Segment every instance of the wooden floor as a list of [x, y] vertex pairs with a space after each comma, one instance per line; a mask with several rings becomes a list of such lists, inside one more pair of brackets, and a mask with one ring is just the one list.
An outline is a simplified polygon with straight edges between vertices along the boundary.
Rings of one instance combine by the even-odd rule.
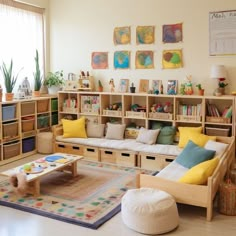
[[[53, 235], [58, 236], [67, 235], [74, 236], [85, 236], [127, 236], [142, 235], [129, 229], [123, 224], [120, 213], [107, 222], [97, 230], [93, 230], [59, 221], [20, 211], [5, 207], [0, 206], [0, 236], [21, 236], [25, 235], [36, 236], [49, 236]], [[179, 227], [173, 231], [164, 235], [199, 236], [220, 236], [224, 235], [231, 236], [236, 236], [236, 216], [226, 216], [218, 213], [215, 208], [213, 221], [209, 222], [205, 221], [205, 209], [202, 208], [184, 205], [178, 205], [180, 220]], [[23, 160], [0, 167], [0, 171], [5, 170], [32, 160], [42, 156], [34, 156]]]

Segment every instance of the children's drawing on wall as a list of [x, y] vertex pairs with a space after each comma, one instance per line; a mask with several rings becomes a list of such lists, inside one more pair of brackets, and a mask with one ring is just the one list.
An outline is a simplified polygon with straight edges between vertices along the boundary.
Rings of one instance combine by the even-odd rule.
[[108, 67], [108, 53], [106, 52], [92, 52], [91, 65], [93, 69], [107, 69]]
[[113, 40], [115, 45], [121, 45], [130, 44], [131, 42], [131, 32], [130, 27], [115, 27], [113, 36]]
[[153, 55], [153, 51], [138, 51], [136, 52], [135, 61], [136, 69], [150, 69], [154, 68]]
[[162, 63], [163, 69], [174, 69], [183, 67], [182, 56], [182, 50], [180, 49], [176, 49], [178, 50], [163, 50], [162, 57]]
[[177, 94], [177, 80], [168, 80], [167, 90], [167, 94], [169, 95], [173, 95]]
[[114, 68], [117, 69], [128, 69], [130, 66], [130, 52], [128, 51], [116, 51], [114, 54]]
[[139, 92], [142, 93], [147, 93], [149, 89], [149, 80], [144, 79], [140, 79], [139, 86]]
[[139, 44], [153, 44], [155, 40], [154, 34], [155, 28], [154, 26], [137, 26], [136, 31], [136, 43]]
[[163, 40], [162, 38], [163, 43], [175, 43], [182, 42], [183, 40], [183, 34], [182, 27], [182, 23], [177, 23], [179, 24], [174, 24], [164, 25], [162, 26]]

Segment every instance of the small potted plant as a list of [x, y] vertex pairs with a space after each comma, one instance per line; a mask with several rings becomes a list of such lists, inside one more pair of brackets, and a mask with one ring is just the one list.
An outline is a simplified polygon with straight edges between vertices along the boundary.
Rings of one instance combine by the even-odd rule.
[[196, 86], [198, 89], [198, 95], [199, 95], [203, 96], [204, 94], [204, 88], [203, 90], [201, 84], [197, 84]]
[[60, 89], [63, 84], [64, 86], [64, 82], [63, 71], [56, 71], [55, 73], [51, 72], [48, 72], [46, 79], [44, 81], [44, 85], [47, 86], [48, 90], [48, 93], [51, 94], [56, 94]]
[[131, 84], [130, 91], [131, 93], [135, 93], [136, 86], [135, 88], [133, 81]]
[[14, 96], [13, 91], [15, 85], [18, 77], [19, 71], [18, 73], [15, 77], [13, 74], [13, 61], [11, 58], [11, 62], [9, 67], [3, 62], [1, 69], [4, 78], [5, 90], [6, 88], [5, 100], [8, 101], [12, 101]]
[[101, 80], [99, 80], [98, 83], [98, 90], [99, 92], [103, 92], [103, 86]]
[[38, 50], [36, 50], [35, 63], [35, 72], [33, 73], [34, 77], [34, 96], [36, 97], [40, 96], [40, 91], [42, 84], [43, 77], [42, 77], [40, 68], [39, 67], [39, 61]]

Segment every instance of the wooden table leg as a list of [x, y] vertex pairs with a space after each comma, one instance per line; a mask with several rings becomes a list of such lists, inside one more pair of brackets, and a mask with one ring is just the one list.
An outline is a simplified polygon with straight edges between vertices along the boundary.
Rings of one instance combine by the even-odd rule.
[[73, 177], [77, 176], [78, 175], [77, 166], [77, 162], [76, 161], [72, 163], [71, 166], [71, 172]]
[[38, 197], [40, 194], [40, 180], [39, 178], [37, 179], [33, 180], [35, 181], [30, 182], [29, 192], [31, 195], [32, 193], [34, 197]]

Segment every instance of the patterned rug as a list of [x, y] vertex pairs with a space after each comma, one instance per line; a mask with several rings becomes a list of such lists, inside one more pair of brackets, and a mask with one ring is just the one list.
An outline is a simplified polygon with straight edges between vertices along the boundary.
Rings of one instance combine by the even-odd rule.
[[0, 205], [6, 206], [40, 215], [94, 229], [96, 229], [120, 211], [120, 203], [122, 197], [128, 189], [135, 188], [136, 174], [142, 172], [150, 175], [154, 172], [135, 168], [123, 167], [110, 164], [104, 164], [82, 160], [78, 162], [78, 171], [79, 175], [74, 178], [69, 173], [59, 172], [55, 172], [41, 179], [41, 195], [37, 199], [30, 195], [20, 196], [13, 192], [12, 187], [6, 178], [0, 181]]

